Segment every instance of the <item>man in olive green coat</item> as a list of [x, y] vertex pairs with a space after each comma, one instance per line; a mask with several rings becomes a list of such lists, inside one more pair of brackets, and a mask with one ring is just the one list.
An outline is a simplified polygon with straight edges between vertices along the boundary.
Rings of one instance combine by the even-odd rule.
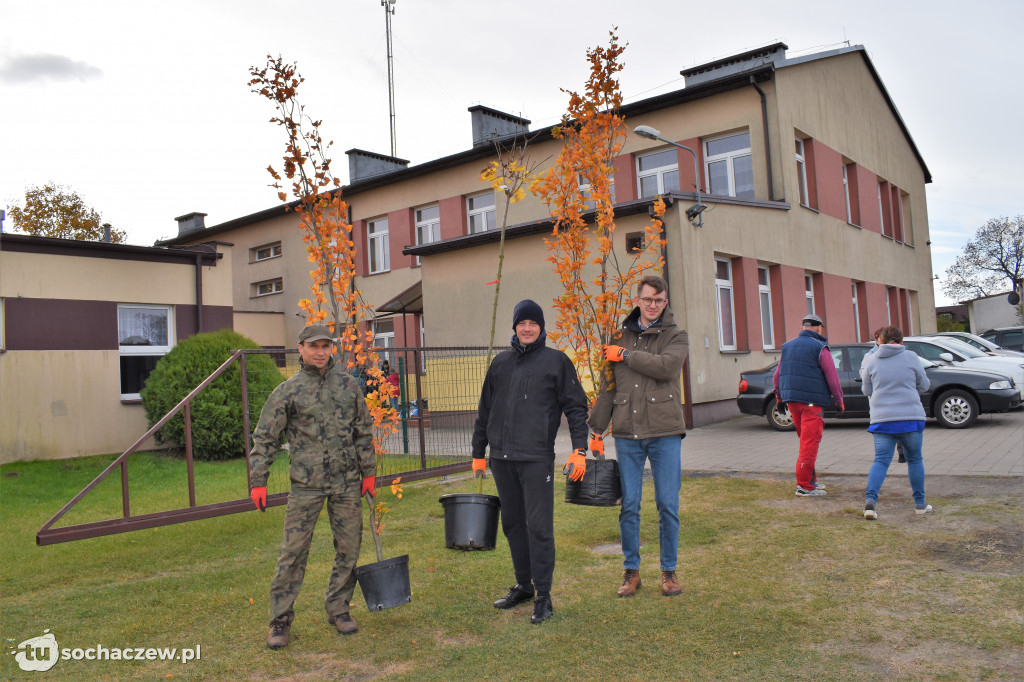
[[253, 436], [250, 464], [251, 499], [258, 508], [265, 511], [269, 470], [280, 447], [280, 439], [283, 432], [289, 445], [291, 487], [286, 511], [284, 534], [271, 587], [271, 626], [266, 645], [275, 650], [287, 645], [294, 614], [293, 606], [302, 586], [313, 530], [325, 501], [337, 552], [325, 599], [328, 619], [342, 635], [357, 632], [357, 625], [348, 612], [356, 581], [354, 571], [360, 549], [362, 530], [361, 496], [374, 493], [376, 464], [372, 436], [373, 422], [357, 380], [337, 365], [332, 355], [332, 335], [325, 325], [306, 326], [299, 334], [300, 371], [270, 393]]
[[624, 571], [622, 584], [617, 591], [619, 597], [632, 597], [640, 587], [640, 512], [645, 462], [649, 460], [655, 491], [655, 501], [659, 518], [661, 593], [669, 597], [681, 594], [682, 587], [676, 574], [679, 526], [678, 512], [681, 483], [681, 440], [685, 435], [685, 423], [682, 408], [681, 371], [688, 354], [688, 333], [677, 326], [668, 303], [667, 285], [663, 278], [651, 275], [641, 279], [634, 302], [635, 308], [625, 319], [616, 345], [605, 346], [605, 356], [611, 365], [613, 381], [605, 380], [590, 415], [589, 424], [593, 432], [590, 449], [604, 453], [603, 435], [610, 423], [619, 469], [622, 492], [622, 504], [619, 518], [621, 543], [624, 556]]

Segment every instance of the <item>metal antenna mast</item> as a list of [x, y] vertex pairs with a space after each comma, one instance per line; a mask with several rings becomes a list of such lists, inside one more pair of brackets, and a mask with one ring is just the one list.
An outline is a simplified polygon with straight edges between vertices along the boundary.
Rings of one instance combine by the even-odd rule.
[[396, 153], [395, 105], [394, 92], [393, 63], [393, 57], [391, 23], [391, 16], [395, 11], [394, 7], [396, 0], [381, 0], [381, 5], [385, 8], [386, 28], [387, 67], [389, 102], [391, 156], [394, 157]]

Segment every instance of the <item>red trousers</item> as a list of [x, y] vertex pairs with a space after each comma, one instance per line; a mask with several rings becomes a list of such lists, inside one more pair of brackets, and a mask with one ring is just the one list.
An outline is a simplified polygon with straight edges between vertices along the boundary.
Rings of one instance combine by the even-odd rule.
[[800, 442], [798, 459], [796, 466], [796, 479], [798, 485], [806, 490], [813, 489], [816, 481], [815, 466], [817, 455], [823, 432], [823, 406], [794, 402], [789, 402], [788, 407]]

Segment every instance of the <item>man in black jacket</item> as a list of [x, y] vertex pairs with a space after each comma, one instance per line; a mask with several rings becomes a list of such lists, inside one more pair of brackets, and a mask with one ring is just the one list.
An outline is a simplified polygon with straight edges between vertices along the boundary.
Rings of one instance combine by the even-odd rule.
[[485, 449], [490, 448], [490, 464], [500, 499], [502, 528], [509, 543], [516, 583], [505, 596], [493, 603], [496, 608], [507, 609], [536, 597], [531, 622], [537, 625], [548, 619], [553, 611], [550, 594], [555, 558], [553, 510], [554, 443], [563, 413], [568, 421], [578, 476], [582, 477], [583, 456], [587, 442], [587, 400], [573, 365], [565, 353], [545, 346], [544, 315], [539, 305], [531, 300], [523, 300], [514, 308], [512, 347], [495, 358], [488, 369], [481, 394], [472, 442], [473, 470], [480, 477], [485, 471]]

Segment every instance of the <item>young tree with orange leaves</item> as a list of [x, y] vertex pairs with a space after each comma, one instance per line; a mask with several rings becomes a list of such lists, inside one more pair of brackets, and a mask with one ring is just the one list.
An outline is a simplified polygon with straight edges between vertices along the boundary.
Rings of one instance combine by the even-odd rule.
[[[278, 112], [270, 121], [284, 128], [287, 138], [283, 167], [284, 178], [290, 181], [291, 202], [282, 187], [283, 177], [271, 166], [267, 168], [287, 209], [296, 211], [311, 264], [311, 297], [298, 302], [307, 322], [298, 339], [303, 368], [268, 399], [254, 436], [254, 454], [250, 464], [257, 469], [251, 496], [257, 507], [265, 508], [267, 471], [281, 432], [290, 440], [290, 479], [296, 483], [289, 495], [282, 546], [271, 589], [271, 626], [266, 645], [276, 649], [288, 644], [294, 601], [301, 585], [313, 529], [326, 502], [337, 554], [325, 602], [329, 620], [342, 635], [358, 630], [348, 610], [355, 584], [355, 566], [361, 543], [361, 498], [367, 497], [378, 560], [384, 561], [379, 538], [381, 516], [387, 512], [387, 503], [376, 498], [376, 477], [386, 436], [396, 431], [397, 414], [387, 403], [393, 388], [384, 378], [372, 347], [372, 331], [363, 328], [367, 308], [355, 283], [355, 246], [346, 202], [342, 199], [339, 179], [333, 175], [328, 151], [332, 143], [321, 140], [321, 121], [310, 118], [298, 99], [298, 89], [303, 80], [295, 65], [268, 56], [265, 68], [250, 67], [252, 91], [272, 101]], [[356, 369], [369, 375], [376, 383], [376, 390], [365, 398], [351, 372]], [[369, 448], [372, 459], [366, 471], [364, 451]]]
[[632, 289], [646, 271], [663, 266], [660, 250], [666, 244], [661, 235], [661, 219], [666, 207], [660, 198], [654, 203], [654, 219], [645, 228], [645, 237], [639, 249], [627, 254], [615, 242], [613, 163], [622, 148], [626, 134], [624, 119], [618, 112], [622, 100], [616, 76], [623, 68], [620, 58], [625, 48], [612, 30], [608, 47], [597, 47], [587, 52], [591, 72], [583, 94], [562, 90], [570, 96], [569, 109], [552, 135], [564, 141], [556, 162], [538, 184], [538, 193], [550, 205], [555, 224], [552, 237], [545, 240], [564, 293], [553, 301], [558, 314], [556, 330], [549, 335], [562, 348], [573, 348], [576, 367], [592, 383], [589, 399], [592, 405], [608, 364], [602, 350], [619, 334], [618, 321], [630, 308]]
[[[597, 389], [592, 396], [590, 449], [600, 458], [604, 452], [603, 432], [611, 425], [621, 485], [620, 537], [624, 556], [624, 574], [616, 595], [629, 598], [641, 587], [639, 543], [640, 509], [645, 462], [650, 459], [659, 516], [661, 591], [667, 597], [682, 593], [676, 573], [679, 522], [678, 513], [681, 474], [680, 445], [685, 429], [682, 409], [681, 372], [688, 350], [687, 333], [678, 327], [668, 306], [668, 284], [651, 270], [664, 266], [659, 250], [666, 243], [659, 233], [665, 208], [660, 198], [654, 203], [654, 220], [646, 228], [644, 243], [631, 258], [620, 259], [615, 247], [615, 227], [611, 187], [612, 161], [621, 149], [625, 135], [624, 119], [618, 114], [621, 99], [616, 78], [622, 67], [619, 60], [623, 50], [613, 29], [608, 47], [587, 51], [592, 70], [583, 96], [570, 92], [570, 107], [559, 132], [566, 143], [543, 188], [554, 204], [555, 236], [547, 241], [565, 293], [556, 301], [562, 338], [577, 351], [576, 365], [587, 369]], [[585, 198], [578, 185], [588, 184], [595, 211], [593, 235], [584, 217]], [[588, 279], [587, 266], [598, 266], [598, 274]], [[629, 301], [634, 285], [637, 294]]]

